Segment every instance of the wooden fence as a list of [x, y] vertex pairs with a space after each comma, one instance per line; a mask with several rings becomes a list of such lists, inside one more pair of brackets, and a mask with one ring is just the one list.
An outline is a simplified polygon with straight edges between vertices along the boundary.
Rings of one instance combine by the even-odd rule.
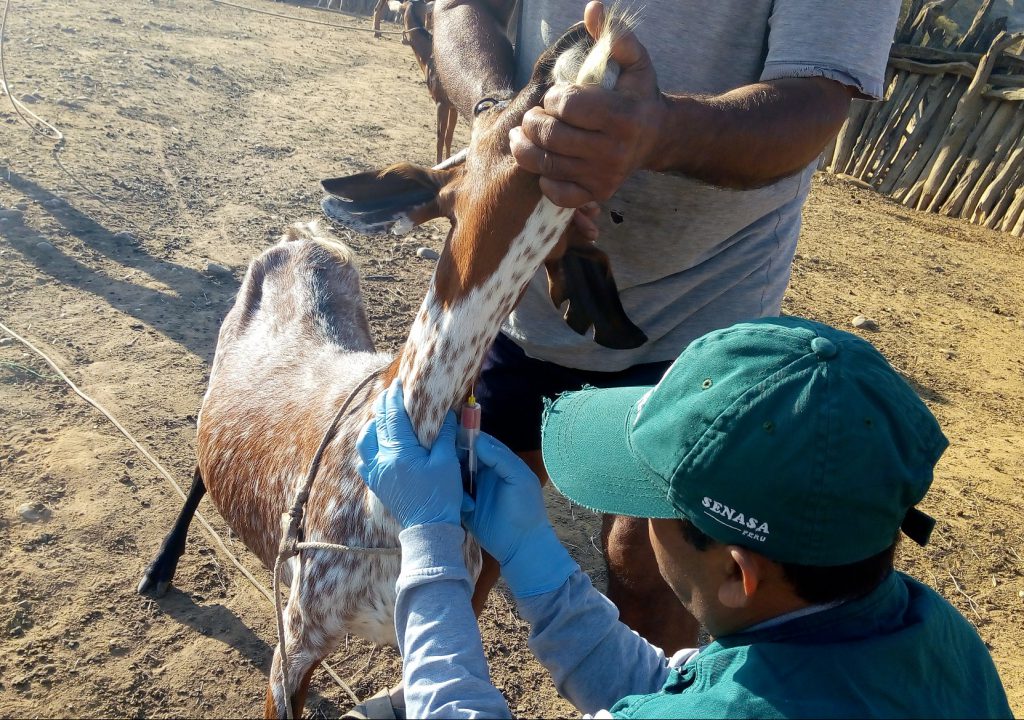
[[850, 176], [912, 208], [952, 215], [1024, 238], [1024, 56], [1008, 51], [1022, 36], [1006, 33], [1006, 18], [989, 19], [992, 0], [984, 0], [969, 29], [961, 37], [950, 37], [942, 18], [957, 0], [914, 1], [905, 21], [898, 30], [890, 55], [884, 102], [854, 101], [848, 120], [834, 142], [823, 153], [821, 168]]

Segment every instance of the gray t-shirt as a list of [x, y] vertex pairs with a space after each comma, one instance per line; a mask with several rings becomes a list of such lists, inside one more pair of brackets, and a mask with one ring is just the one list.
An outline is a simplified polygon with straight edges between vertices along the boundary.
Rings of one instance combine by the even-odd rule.
[[[602, 208], [598, 246], [608, 254], [627, 316], [647, 334], [649, 341], [635, 350], [610, 350], [571, 330], [551, 302], [544, 270], [535, 275], [521, 301], [502, 329], [532, 357], [579, 369], [615, 371], [637, 364], [674, 359], [690, 341], [712, 330], [741, 321], [779, 313], [800, 228], [800, 215], [814, 168], [813, 164], [798, 174], [758, 190], [734, 191], [716, 188], [681, 176], [643, 172], [633, 176]], [[754, 82], [789, 77], [823, 76], [855, 88], [863, 97], [881, 97], [887, 57], [899, 11], [900, 0], [647, 0], [637, 33], [653, 59], [661, 89], [668, 93], [718, 94]], [[515, 71], [518, 86], [525, 83], [539, 54], [568, 27], [582, 18], [583, 2], [563, 0], [523, 0]]]

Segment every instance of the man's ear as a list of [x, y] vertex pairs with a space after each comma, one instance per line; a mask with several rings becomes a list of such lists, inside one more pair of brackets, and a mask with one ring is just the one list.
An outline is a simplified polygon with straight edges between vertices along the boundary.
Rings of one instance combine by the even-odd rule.
[[723, 606], [734, 609], [746, 608], [750, 605], [759, 586], [764, 580], [764, 569], [754, 552], [741, 547], [731, 545], [728, 549], [730, 565], [726, 578], [719, 588], [718, 599]]

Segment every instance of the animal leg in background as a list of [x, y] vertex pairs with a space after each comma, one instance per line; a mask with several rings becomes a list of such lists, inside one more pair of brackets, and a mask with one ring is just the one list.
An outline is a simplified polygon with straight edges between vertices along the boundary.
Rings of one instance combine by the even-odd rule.
[[450, 114], [449, 110], [450, 106], [445, 102], [436, 102], [436, 162], [439, 163], [450, 155], [450, 139], [448, 142], [447, 152], [445, 146], [445, 141], [449, 134], [454, 132], [454, 123], [450, 123]]
[[383, 14], [386, 7], [388, 7], [388, 0], [377, 0], [376, 4], [373, 11], [373, 21], [374, 37], [379, 39], [383, 36], [380, 31]]
[[448, 104], [448, 111], [447, 127], [444, 139], [444, 159], [450, 158], [452, 152], [452, 147], [453, 137], [458, 118], [458, 113], [454, 105]]

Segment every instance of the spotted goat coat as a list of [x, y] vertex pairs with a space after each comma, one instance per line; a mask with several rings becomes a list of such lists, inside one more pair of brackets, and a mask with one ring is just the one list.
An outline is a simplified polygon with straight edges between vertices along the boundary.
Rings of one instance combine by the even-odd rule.
[[[361, 391], [328, 447], [306, 508], [305, 540], [368, 547], [397, 547], [400, 528], [358, 477], [355, 438], [372, 415], [373, 398], [396, 377], [402, 378], [407, 409], [422, 444], [432, 445], [447, 411], [461, 403], [478, 373], [487, 348], [533, 274], [544, 264], [557, 271], [560, 256], [572, 252], [573, 238], [562, 243], [574, 211], [556, 207], [540, 194], [537, 178], [519, 169], [509, 153], [508, 133], [556, 80], [613, 86], [618, 72], [609, 58], [610, 41], [623, 23], [612, 16], [596, 45], [580, 23], [570, 30], [539, 59], [533, 80], [520, 94], [477, 118], [466, 162], [435, 170], [406, 165], [324, 182], [325, 189], [337, 195], [323, 202], [327, 216], [362, 231], [407, 228], [436, 216], [448, 216], [453, 225], [433, 279], [402, 350], [396, 358], [374, 350], [352, 251], [316, 222], [294, 225], [251, 265], [221, 329], [209, 384], [198, 422], [198, 471], [189, 501], [140, 584], [140, 591], [163, 590], [170, 584], [194, 508], [206, 490], [234, 533], [269, 567], [273, 566], [282, 530], [282, 513], [290, 507], [326, 428], [358, 383], [372, 371], [384, 371]], [[267, 716], [285, 716], [285, 702], [300, 716], [312, 671], [350, 633], [380, 644], [396, 643], [393, 617], [399, 557], [311, 550], [289, 560], [283, 576], [290, 588], [284, 619], [291, 697], [281, 694], [282, 662], [275, 649], [266, 708]], [[596, 337], [614, 335], [592, 303], [597, 312], [576, 312], [574, 328], [582, 332], [593, 323]], [[614, 297], [612, 330], [638, 331], [624, 317]], [[469, 539], [464, 550], [472, 573], [480, 567], [479, 548]], [[576, 294], [553, 281], [553, 299], [569, 299], [568, 322]]]

